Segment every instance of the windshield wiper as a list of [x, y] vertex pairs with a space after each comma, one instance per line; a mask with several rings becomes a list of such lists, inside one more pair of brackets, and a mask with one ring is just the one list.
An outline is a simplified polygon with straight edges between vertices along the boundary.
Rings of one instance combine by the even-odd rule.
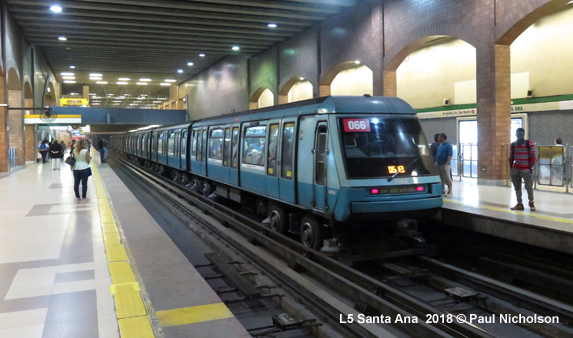
[[[404, 167], [404, 169], [406, 169], [421, 159], [421, 156], [418, 157]], [[390, 182], [397, 176], [404, 173], [397, 172], [389, 178], [387, 179], [389, 183]]]

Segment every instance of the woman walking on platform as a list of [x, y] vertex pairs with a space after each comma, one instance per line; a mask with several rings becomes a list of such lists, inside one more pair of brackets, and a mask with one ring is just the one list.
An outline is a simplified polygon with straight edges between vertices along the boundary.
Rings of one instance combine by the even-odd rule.
[[64, 153], [61, 144], [60, 144], [54, 139], [48, 150], [51, 156], [53, 170], [60, 170], [61, 165], [61, 161], [63, 157]]
[[80, 181], [82, 185], [82, 193], [81, 197], [85, 200], [87, 193], [87, 184], [88, 178], [91, 174], [91, 170], [89, 166], [90, 162], [90, 153], [85, 140], [81, 138], [75, 145], [72, 155], [75, 159], [75, 163], [73, 167], [74, 181], [74, 189], [75, 195], [78, 200], [80, 199], [79, 189]]

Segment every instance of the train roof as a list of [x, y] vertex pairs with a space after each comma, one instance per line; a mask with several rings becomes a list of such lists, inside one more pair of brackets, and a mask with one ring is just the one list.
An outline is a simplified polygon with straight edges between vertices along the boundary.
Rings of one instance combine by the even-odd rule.
[[215, 120], [221, 123], [228, 123], [253, 120], [277, 118], [300, 115], [315, 114], [319, 108], [326, 108], [326, 114], [396, 114], [415, 115], [416, 111], [407, 103], [403, 100], [395, 97], [369, 96], [326, 96], [297, 102], [247, 111], [206, 118], [198, 120], [193, 124], [202, 125], [212, 124]]

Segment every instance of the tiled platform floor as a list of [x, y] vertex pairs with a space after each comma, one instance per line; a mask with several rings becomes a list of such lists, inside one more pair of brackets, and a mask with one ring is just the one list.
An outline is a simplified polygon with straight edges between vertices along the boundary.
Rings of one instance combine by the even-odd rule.
[[76, 201], [73, 191], [73, 176], [69, 166], [63, 165], [60, 171], [53, 171], [50, 164], [30, 164], [25, 168], [0, 179], [0, 311], [0, 337], [18, 338], [53, 337], [119, 337], [117, 320], [110, 288], [111, 282], [100, 227], [96, 195], [92, 177], [89, 181], [88, 200]]

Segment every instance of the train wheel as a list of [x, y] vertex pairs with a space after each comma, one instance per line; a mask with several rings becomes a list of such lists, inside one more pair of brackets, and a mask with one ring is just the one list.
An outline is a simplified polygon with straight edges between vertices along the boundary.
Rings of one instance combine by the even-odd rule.
[[201, 187], [202, 185], [200, 179], [196, 177], [193, 177], [191, 181], [191, 183], [190, 187], [192, 191], [199, 194], [200, 192], [201, 194]]
[[181, 184], [185, 186], [190, 182], [190, 180], [188, 176], [188, 175], [183, 173], [181, 176]]
[[271, 205], [269, 216], [270, 220], [270, 228], [275, 231], [284, 235], [287, 231], [287, 222], [286, 215], [284, 211], [281, 207], [276, 205]]
[[202, 189], [202, 193], [204, 197], [209, 197], [214, 191], [215, 190], [213, 186], [209, 181], [205, 180], [203, 182]]
[[301, 224], [301, 241], [304, 246], [318, 251], [322, 247], [324, 236], [324, 231], [321, 225], [317, 222], [313, 216], [308, 215], [303, 218]]

